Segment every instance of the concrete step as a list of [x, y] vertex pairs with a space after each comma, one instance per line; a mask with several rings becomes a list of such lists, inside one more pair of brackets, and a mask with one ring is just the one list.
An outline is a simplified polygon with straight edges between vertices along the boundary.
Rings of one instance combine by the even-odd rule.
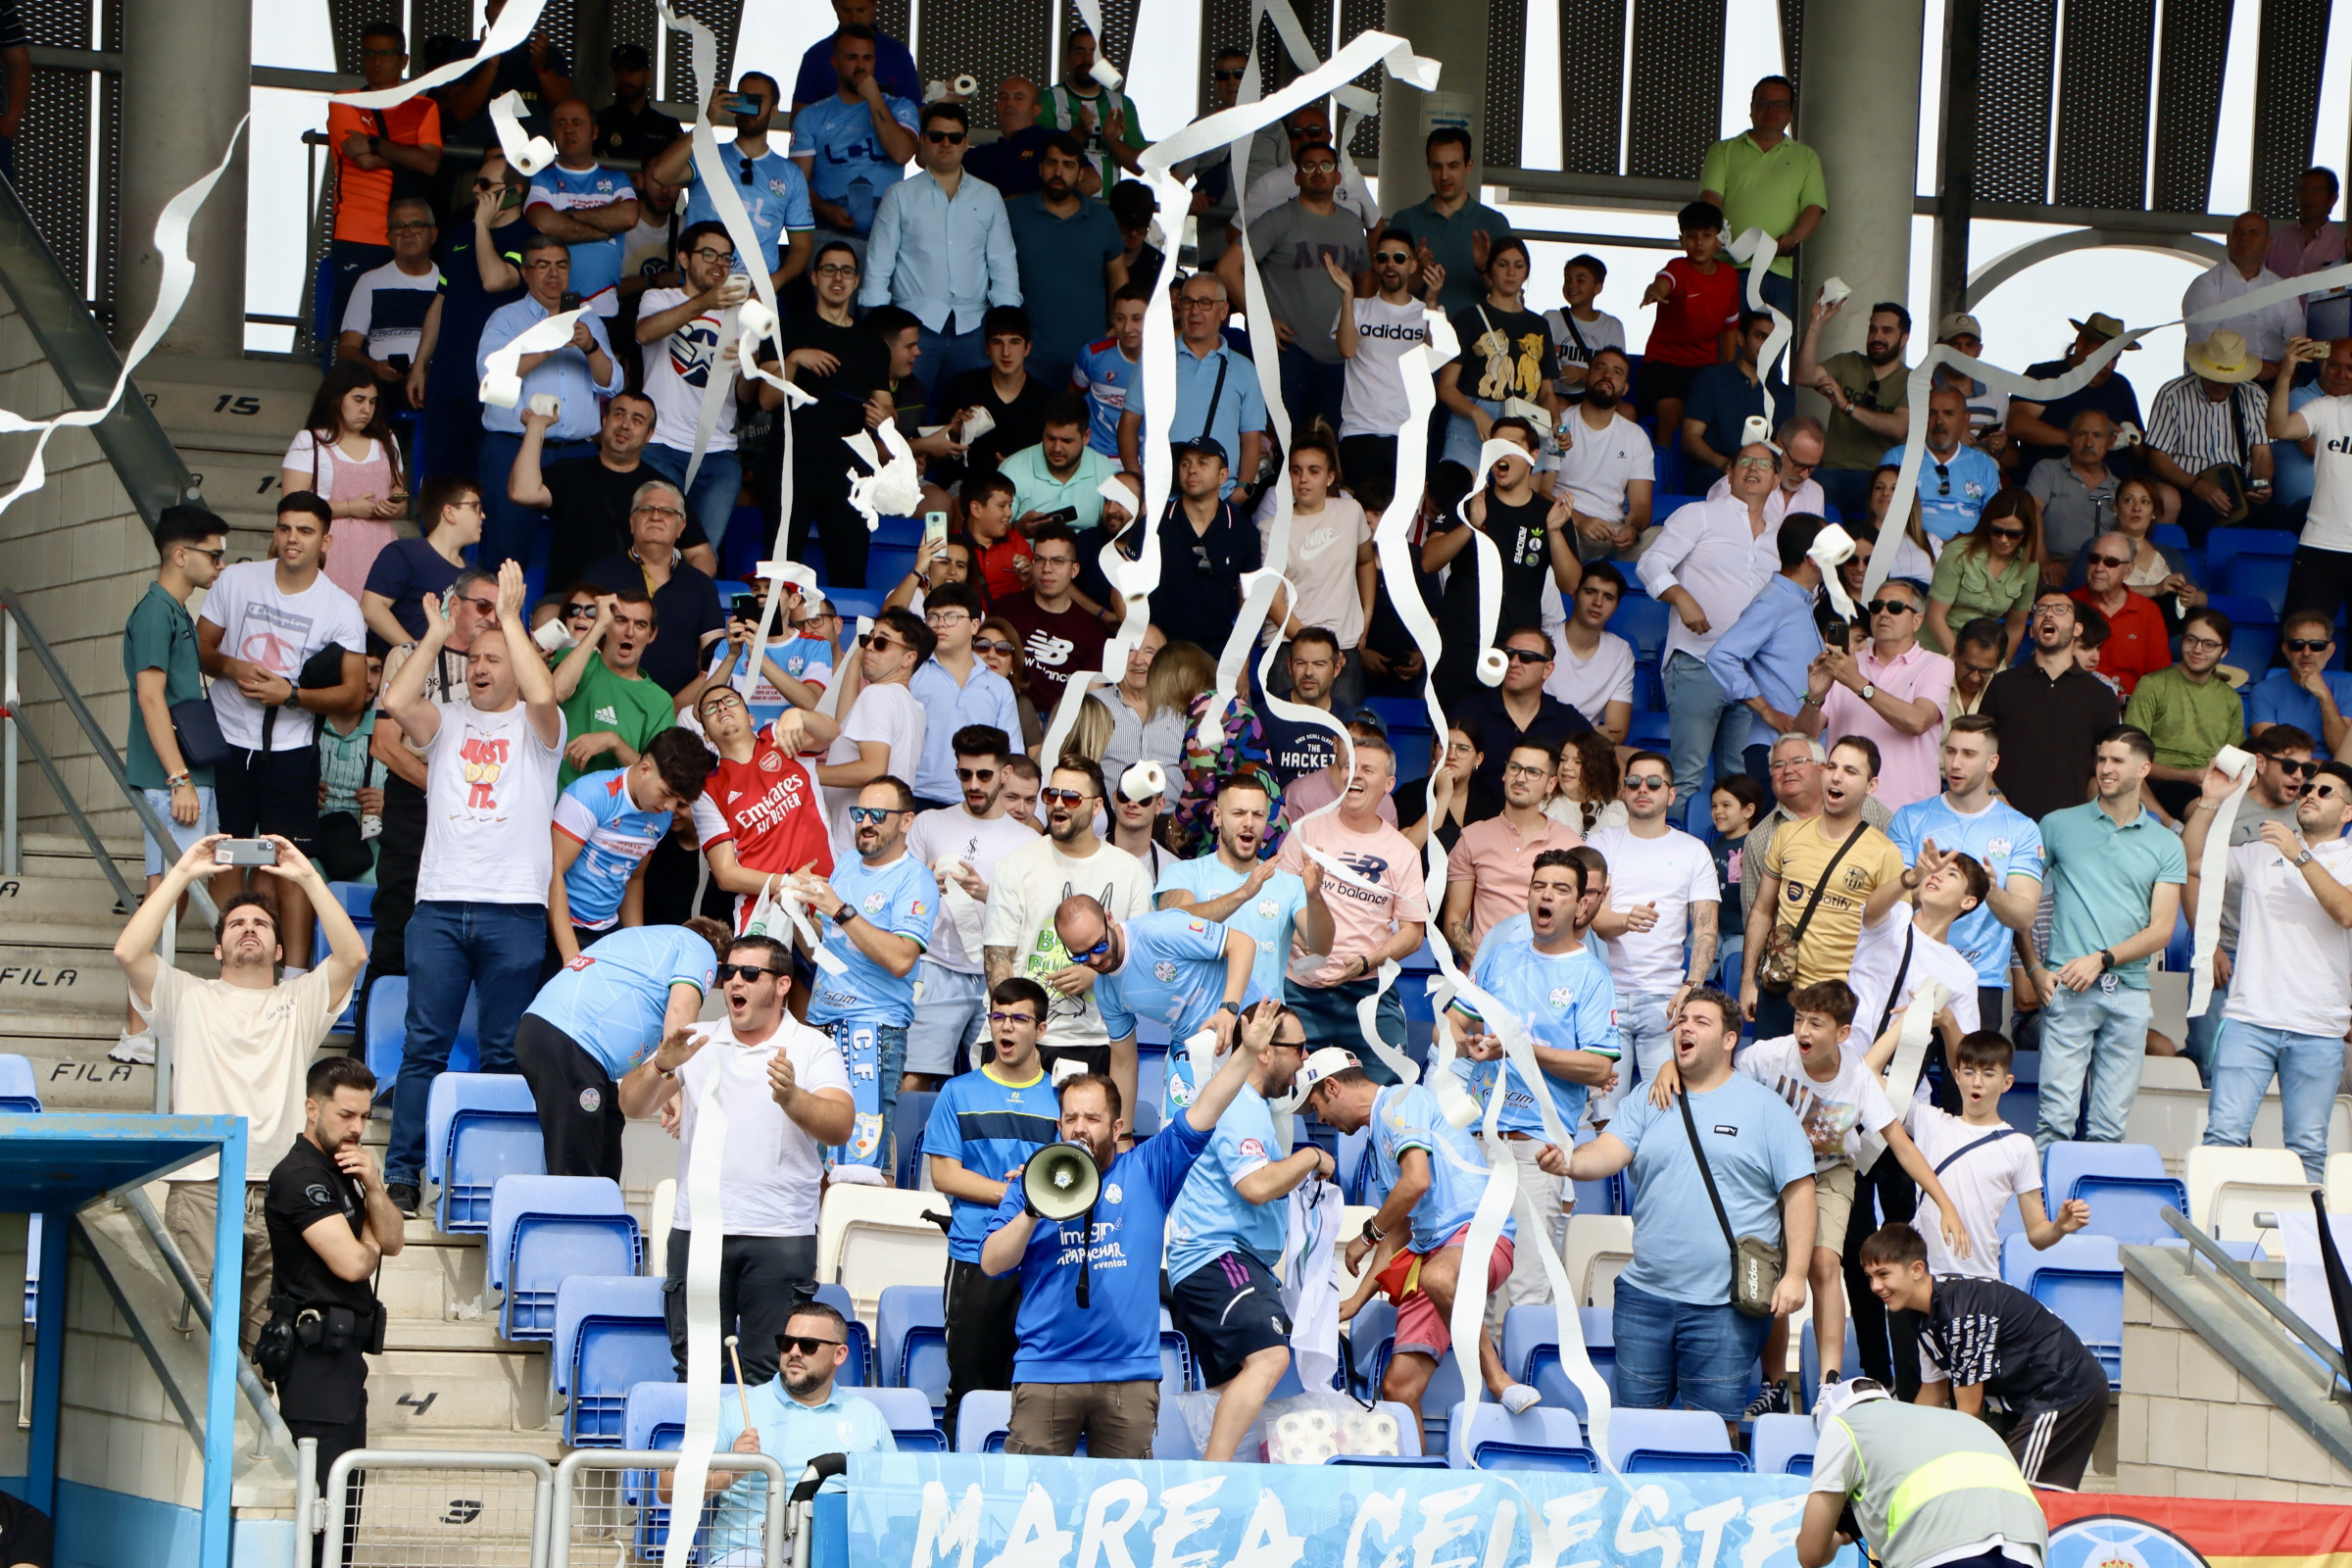
[[444, 1350], [388, 1350], [371, 1362], [369, 1381], [370, 1439], [380, 1432], [430, 1433], [451, 1430], [519, 1431], [545, 1429], [555, 1408], [545, 1352], [535, 1348], [459, 1352]]
[[177, 442], [185, 432], [215, 432], [277, 440], [281, 453], [285, 439], [305, 421], [319, 377], [297, 367], [277, 368], [247, 361], [233, 366], [189, 360], [159, 368], [166, 373], [176, 372], [190, 379], [160, 380], [152, 363], [138, 386], [165, 429]]
[[[37, 873], [30, 869], [33, 859], [27, 855], [27, 873], [15, 878], [0, 878], [0, 943], [25, 941], [39, 946], [41, 930], [58, 925], [81, 928], [110, 928], [119, 933], [124, 917], [116, 912], [117, 896], [95, 862], [84, 857], [81, 862], [89, 874], [66, 874], [47, 865]], [[183, 930], [206, 932], [209, 940], [209, 925], [192, 905], [182, 919]], [[135, 889], [143, 887], [143, 879], [127, 878]], [[101, 945], [112, 948], [112, 935]]]
[[[62, 835], [27, 832], [21, 839], [22, 878], [65, 877], [105, 883], [104, 872], [79, 835]], [[133, 887], [143, 886], [144, 857], [141, 841], [133, 837], [104, 841], [110, 856]]]
[[248, 439], [226, 436], [202, 437], [178, 444], [181, 459], [188, 466], [203, 503], [225, 518], [273, 515], [280, 477], [285, 441], [272, 439], [264, 431]]
[[[486, 1288], [484, 1251], [477, 1238], [441, 1238], [434, 1236], [430, 1219], [408, 1221], [409, 1242], [400, 1255], [386, 1259], [376, 1288], [398, 1325], [408, 1323], [460, 1326], [495, 1323], [498, 1300]], [[460, 1319], [461, 1310], [479, 1314], [472, 1320]]]
[[0, 1015], [0, 1052], [26, 1056], [31, 1067], [35, 1088], [45, 1110], [148, 1113], [154, 1110], [155, 1084], [153, 1067], [116, 1062], [106, 1056], [118, 1040], [120, 1016], [32, 1019]]
[[0, 1010], [18, 1014], [80, 1014], [119, 1013], [124, 1003], [127, 988], [122, 973], [108, 954], [17, 945], [0, 945]]
[[[559, 1430], [525, 1430], [447, 1428], [386, 1429], [375, 1419], [374, 1400], [370, 1399], [369, 1446], [390, 1449], [447, 1449], [532, 1454], [554, 1464], [568, 1451]], [[484, 1556], [460, 1559], [465, 1561], [505, 1562], [509, 1558]], [[442, 1561], [452, 1559], [420, 1557], [409, 1559], [379, 1558], [373, 1560]], [[451, 1497], [479, 1494], [453, 1490]], [[387, 1484], [393, 1472], [378, 1472]], [[369, 1481], [371, 1498], [378, 1481]]]

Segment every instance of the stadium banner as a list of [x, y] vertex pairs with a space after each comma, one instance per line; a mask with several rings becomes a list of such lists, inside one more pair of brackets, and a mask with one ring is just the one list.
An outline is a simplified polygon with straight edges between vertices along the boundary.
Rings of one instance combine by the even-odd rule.
[[[996, 1454], [859, 1454], [850, 1459], [845, 1563], [902, 1568], [1795, 1568], [1794, 1542], [1805, 1504], [1805, 1478], [1740, 1474], [1605, 1474], [1038, 1458]], [[1837, 1568], [1863, 1568], [1858, 1551], [1841, 1551]]]
[[2051, 1532], [2046, 1568], [2352, 1568], [2352, 1506], [2301, 1505], [2238, 1500], [2049, 1493], [2039, 1494]]

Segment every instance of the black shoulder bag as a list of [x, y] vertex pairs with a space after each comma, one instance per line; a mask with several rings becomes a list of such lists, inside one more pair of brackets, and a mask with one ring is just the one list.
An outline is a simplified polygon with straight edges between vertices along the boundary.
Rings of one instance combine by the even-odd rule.
[[1758, 989], [1782, 996], [1793, 989], [1797, 977], [1797, 949], [1837, 867], [1867, 828], [1867, 822], [1858, 822], [1824, 868], [1797, 921], [1791, 927], [1776, 923], [1767, 938], [1755, 971]]

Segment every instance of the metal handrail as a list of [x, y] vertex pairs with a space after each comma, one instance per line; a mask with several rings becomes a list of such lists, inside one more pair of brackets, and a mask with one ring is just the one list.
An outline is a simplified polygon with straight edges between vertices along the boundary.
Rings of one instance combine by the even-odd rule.
[[2194, 1274], [2196, 1256], [2203, 1256], [2305, 1346], [2337, 1379], [2352, 1379], [2352, 1372], [2347, 1371], [2346, 1357], [2222, 1249], [2172, 1205], [2164, 1205], [2159, 1216], [2187, 1243], [2192, 1254], [2184, 1260], [2186, 1272]]
[[[185, 1257], [162, 1222], [141, 1185], [121, 1188], [111, 1195], [120, 1205], [133, 1215], [169, 1268], [201, 1326], [210, 1335], [213, 1325], [209, 1293], [200, 1285]], [[294, 1439], [240, 1347], [235, 1361], [236, 1384], [255, 1412], [264, 1434], [281, 1446], [290, 1448]]]
[[[526, 1561], [535, 1566], [550, 1561], [551, 1517], [557, 1506], [557, 1469], [535, 1454], [469, 1450], [359, 1448], [340, 1454], [329, 1469], [321, 1499], [310, 1518], [297, 1518], [297, 1560], [307, 1560], [315, 1550], [323, 1561], [350, 1561], [352, 1517], [351, 1500], [355, 1489], [365, 1497], [365, 1488], [354, 1489], [353, 1472], [405, 1469], [427, 1470], [513, 1471], [530, 1476], [534, 1487], [531, 1541]], [[322, 1533], [325, 1538], [323, 1548], [305, 1544]], [[583, 1454], [602, 1454], [608, 1450], [582, 1450]]]

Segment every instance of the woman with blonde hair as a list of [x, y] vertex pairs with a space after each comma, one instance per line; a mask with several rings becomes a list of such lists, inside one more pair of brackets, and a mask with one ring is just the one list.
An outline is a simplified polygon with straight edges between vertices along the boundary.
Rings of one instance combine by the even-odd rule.
[[1155, 654], [1146, 684], [1147, 702], [1152, 716], [1179, 711], [1185, 716], [1181, 785], [1170, 832], [1179, 855], [1190, 859], [1212, 851], [1215, 845], [1214, 801], [1222, 779], [1250, 768], [1264, 776], [1269, 793], [1269, 826], [1260, 854], [1266, 858], [1279, 849], [1283, 836], [1280, 790], [1274, 785], [1258, 714], [1239, 693], [1211, 719], [1210, 710], [1217, 681], [1216, 658], [1195, 643], [1176, 639]]

